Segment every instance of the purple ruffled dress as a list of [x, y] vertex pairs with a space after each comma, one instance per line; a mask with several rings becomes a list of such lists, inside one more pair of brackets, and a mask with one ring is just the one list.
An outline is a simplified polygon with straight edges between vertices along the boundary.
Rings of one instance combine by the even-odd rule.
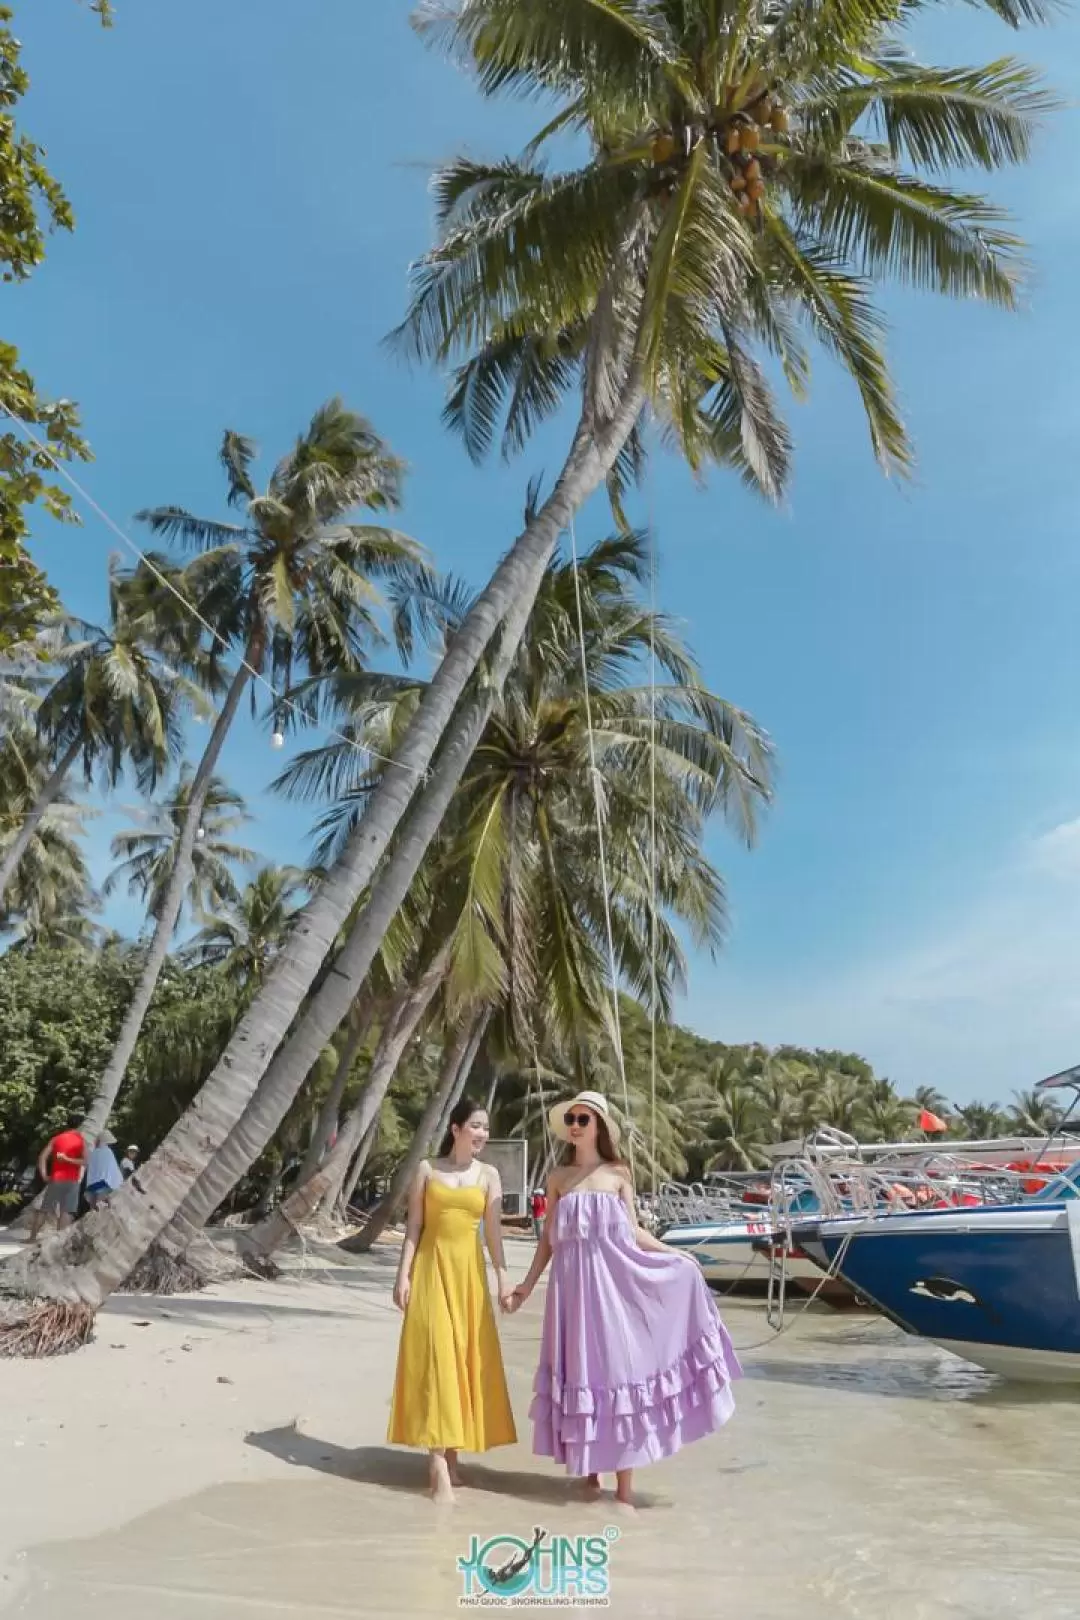
[[634, 1468], [671, 1456], [683, 1446], [719, 1430], [735, 1411], [731, 1383], [742, 1371], [698, 1265], [679, 1253], [661, 1254], [640, 1249], [622, 1198], [611, 1192], [579, 1191], [563, 1195], [556, 1206], [552, 1232], [553, 1260], [546, 1302], [541, 1354], [530, 1411], [536, 1455], [551, 1456], [576, 1476]]

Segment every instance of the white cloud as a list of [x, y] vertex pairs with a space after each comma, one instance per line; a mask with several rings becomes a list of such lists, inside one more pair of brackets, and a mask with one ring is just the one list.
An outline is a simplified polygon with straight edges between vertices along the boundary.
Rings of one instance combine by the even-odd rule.
[[1030, 847], [1031, 863], [1035, 869], [1064, 880], [1080, 880], [1080, 817], [1060, 824], [1032, 841]]
[[964, 915], [937, 919], [922, 944], [886, 955], [866, 953], [869, 961], [827, 980], [810, 980], [789, 994], [726, 984], [720, 971], [720, 1000], [705, 1017], [693, 1017], [694, 1026], [727, 1039], [760, 1039], [858, 1050], [905, 1090], [921, 1083], [938, 1085], [952, 1100], [998, 1099], [1080, 1059], [1080, 817], [1027, 841], [995, 873]]

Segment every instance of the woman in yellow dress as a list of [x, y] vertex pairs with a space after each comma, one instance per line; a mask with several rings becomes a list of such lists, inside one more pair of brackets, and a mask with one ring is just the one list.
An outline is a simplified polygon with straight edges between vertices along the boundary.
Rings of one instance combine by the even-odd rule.
[[488, 1113], [467, 1098], [454, 1108], [438, 1159], [422, 1163], [410, 1191], [407, 1225], [394, 1292], [395, 1303], [404, 1313], [388, 1437], [389, 1442], [429, 1450], [431, 1491], [436, 1501], [453, 1501], [459, 1451], [481, 1452], [517, 1441], [480, 1237], [481, 1220], [497, 1276], [500, 1302], [505, 1308], [512, 1291], [505, 1264], [501, 1231], [501, 1185], [497, 1170], [478, 1161], [489, 1135]]

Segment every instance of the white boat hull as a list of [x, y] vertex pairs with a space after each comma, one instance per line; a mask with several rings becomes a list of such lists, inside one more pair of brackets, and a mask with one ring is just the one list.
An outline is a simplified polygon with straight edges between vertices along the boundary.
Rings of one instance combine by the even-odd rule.
[[[708, 1282], [719, 1287], [767, 1287], [771, 1264], [768, 1255], [754, 1248], [754, 1242], [768, 1239], [770, 1228], [766, 1222], [726, 1227], [672, 1227], [664, 1233], [664, 1242], [695, 1258]], [[823, 1275], [812, 1260], [799, 1256], [790, 1256], [787, 1261], [787, 1276], [789, 1281], [819, 1284]]]
[[958, 1340], [934, 1339], [939, 1347], [990, 1372], [1012, 1381], [1032, 1383], [1080, 1384], [1080, 1354], [987, 1344]]

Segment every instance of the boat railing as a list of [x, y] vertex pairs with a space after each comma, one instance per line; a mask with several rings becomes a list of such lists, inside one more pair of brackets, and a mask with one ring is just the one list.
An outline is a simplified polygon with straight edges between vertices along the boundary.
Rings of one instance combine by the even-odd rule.
[[655, 1208], [658, 1227], [713, 1225], [764, 1216], [769, 1194], [769, 1182], [761, 1178], [761, 1203], [752, 1204], [745, 1201], [746, 1184], [730, 1184], [719, 1178], [710, 1178], [704, 1183], [685, 1184], [674, 1182], [665, 1183], [658, 1191]]

